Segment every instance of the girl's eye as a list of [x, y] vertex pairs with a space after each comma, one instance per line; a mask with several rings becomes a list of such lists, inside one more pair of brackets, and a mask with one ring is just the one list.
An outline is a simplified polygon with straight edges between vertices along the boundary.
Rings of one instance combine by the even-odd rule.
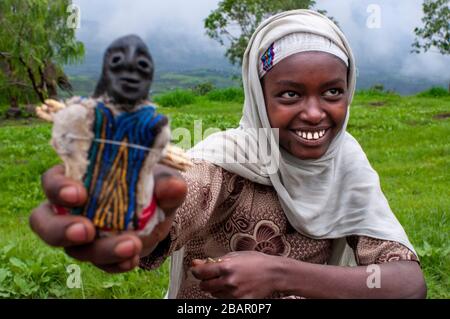
[[289, 91], [284, 93], [280, 96], [283, 98], [289, 99], [292, 98], [296, 98], [300, 96], [296, 93], [292, 91]]
[[331, 90], [327, 90], [324, 94], [324, 96], [329, 97], [336, 97], [343, 93], [341, 89], [329, 89]]

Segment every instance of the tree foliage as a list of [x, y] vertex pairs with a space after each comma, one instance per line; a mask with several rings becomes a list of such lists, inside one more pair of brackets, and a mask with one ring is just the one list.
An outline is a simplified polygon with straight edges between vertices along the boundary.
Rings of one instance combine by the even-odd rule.
[[438, 49], [441, 54], [450, 54], [450, 4], [449, 0], [424, 0], [423, 7], [424, 16], [421, 21], [425, 24], [421, 28], [417, 27], [414, 31], [417, 37], [413, 45], [413, 52], [418, 53], [422, 50], [427, 51], [433, 48]]
[[72, 2], [71, 0], [0, 0], [0, 94], [7, 97], [12, 107], [16, 107], [19, 102], [30, 102], [38, 99], [42, 101], [49, 97], [54, 97], [57, 93], [57, 85], [65, 89], [70, 89], [70, 84], [62, 68], [64, 64], [79, 62], [84, 55], [84, 47], [82, 43], [77, 41], [75, 35], [75, 29], [68, 22], [72, 14], [68, 9]]
[[[207, 35], [221, 44], [227, 46], [226, 56], [232, 64], [237, 64], [241, 65], [244, 53], [248, 43], [252, 35], [260, 23], [265, 19], [279, 12], [296, 9], [306, 9], [311, 8], [315, 5], [315, 1], [305, 0], [280, 0], [276, 1], [260, 0], [223, 0], [218, 3], [218, 8], [212, 12], [205, 20], [205, 27]], [[324, 11], [318, 11], [322, 13], [327, 13]]]

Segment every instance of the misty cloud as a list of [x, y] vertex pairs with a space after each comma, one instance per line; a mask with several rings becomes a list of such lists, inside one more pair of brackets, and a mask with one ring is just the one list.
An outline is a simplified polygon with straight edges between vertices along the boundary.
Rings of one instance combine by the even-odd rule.
[[[415, 38], [414, 28], [422, 25], [421, 19], [423, 15], [422, 8], [422, 0], [402, 0], [398, 1], [380, 0], [340, 0], [334, 1], [318, 0], [317, 7], [328, 11], [329, 15], [334, 16], [347, 36], [356, 56], [360, 69], [377, 67], [381, 70], [397, 72], [401, 75], [435, 80], [448, 81], [450, 72], [450, 57], [439, 54], [436, 50], [425, 53], [417, 54], [410, 53], [412, 44]], [[380, 28], [368, 28], [367, 23], [373, 11], [368, 11], [369, 5], [380, 6]]]
[[[150, 49], [156, 56], [157, 64], [164, 70], [186, 68], [186, 61], [190, 62], [192, 67], [208, 68], [215, 65], [219, 68], [231, 68], [224, 57], [225, 48], [206, 36], [204, 28], [204, 20], [217, 6], [219, 0], [167, 0], [163, 1], [145, 0], [73, 0], [81, 8], [82, 24], [78, 33], [78, 37], [86, 44], [91, 65], [99, 62], [99, 55], [113, 39], [126, 34], [135, 33], [141, 36], [148, 42]], [[346, 35], [355, 53], [360, 75], [358, 83], [365, 87], [377, 82], [387, 82], [394, 78], [391, 88], [406, 92], [412, 92], [430, 85], [447, 85], [450, 78], [450, 56], [444, 56], [436, 52], [416, 54], [410, 53], [415, 36], [413, 31], [415, 27], [422, 25], [422, 0], [317, 0], [316, 8], [327, 10], [329, 15], [335, 18]], [[369, 28], [367, 23], [371, 13], [367, 11], [370, 5], [376, 5], [380, 10], [380, 28]], [[418, 79], [426, 81], [420, 85]], [[91, 54], [96, 50], [95, 57]], [[414, 78], [417, 82], [412, 85]]]
[[[144, 38], [148, 39], [155, 34], [174, 34], [178, 45], [183, 49], [184, 43], [179, 41], [180, 35], [183, 35], [188, 43], [194, 42], [194, 45], [201, 46], [208, 51], [224, 51], [217, 43], [208, 38], [205, 34], [203, 22], [210, 12], [215, 9], [218, 1], [212, 0], [197, 0], [193, 1], [177, 0], [156, 1], [152, 0], [74, 0], [74, 4], [80, 6], [82, 21], [95, 22], [99, 26], [94, 35], [90, 33], [90, 37], [95, 36], [101, 45], [105, 45], [115, 38], [132, 33], [137, 34]], [[90, 32], [92, 30], [83, 30], [85, 24], [82, 23], [80, 33]]]

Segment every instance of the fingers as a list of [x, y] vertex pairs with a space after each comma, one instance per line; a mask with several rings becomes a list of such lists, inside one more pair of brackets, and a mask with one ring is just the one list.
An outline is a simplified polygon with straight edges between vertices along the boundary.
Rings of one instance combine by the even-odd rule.
[[174, 213], [179, 206], [184, 202], [187, 192], [187, 186], [185, 181], [181, 177], [179, 173], [172, 169], [159, 165], [155, 170], [155, 194], [157, 201], [158, 205], [166, 214], [167, 217]]
[[142, 249], [142, 243], [138, 237], [131, 235], [122, 235], [111, 237], [98, 239], [89, 244], [81, 246], [75, 246], [66, 248], [66, 253], [70, 256], [81, 261], [88, 261], [97, 266], [107, 267], [114, 267], [113, 264], [118, 266], [122, 265], [121, 270], [124, 271], [130, 270], [129, 268], [137, 266], [138, 261], [134, 264], [135, 259], [139, 259], [139, 255]]
[[140, 239], [135, 236], [127, 234], [115, 237], [103, 238], [94, 241], [96, 233], [95, 228], [89, 220], [80, 216], [65, 215], [63, 216], [54, 214], [51, 204], [45, 203], [33, 211], [30, 220], [30, 225], [33, 231], [43, 240], [49, 245], [57, 247], [65, 247], [66, 253], [70, 256], [81, 261], [88, 261], [107, 272], [114, 273], [119, 273], [128, 271], [136, 267], [139, 262], [139, 255], [142, 249], [142, 244]]
[[31, 215], [29, 220], [31, 229], [43, 240], [49, 245], [57, 247], [68, 247], [88, 243], [94, 240], [96, 232], [92, 223], [87, 219], [81, 216], [63, 215], [56, 215], [53, 211], [51, 204], [47, 203], [44, 203], [34, 210]]
[[197, 259], [193, 259], [195, 260], [192, 260], [192, 267], [201, 266], [199, 265], [204, 265], [208, 262], [205, 260]]
[[45, 173], [42, 178], [42, 186], [48, 199], [54, 204], [66, 207], [76, 207], [81, 206], [87, 201], [87, 193], [84, 185], [80, 182], [74, 181], [68, 178], [64, 174], [64, 166], [59, 165], [52, 168]]
[[148, 256], [157, 246], [157, 245], [167, 237], [170, 231], [175, 216], [173, 214], [166, 217], [166, 219], [155, 227], [151, 233], [147, 236], [141, 236], [140, 238], [143, 244], [143, 248], [141, 252], [141, 257]]
[[125, 261], [119, 264], [105, 265], [94, 265], [98, 268], [108, 273], [114, 274], [126, 272], [130, 271], [137, 267], [139, 264], [139, 258], [140, 257], [136, 256], [133, 258]]
[[201, 264], [202, 261], [196, 260], [194, 260], [193, 263], [195, 266], [191, 268], [192, 273], [196, 279], [204, 281], [214, 279], [219, 277], [227, 273], [227, 271], [223, 263], [205, 263]]
[[229, 273], [226, 264], [216, 263], [209, 263], [204, 260], [196, 259], [192, 261], [193, 268], [191, 270], [193, 274], [196, 279], [200, 280], [199, 288], [203, 291], [209, 293], [216, 298], [230, 298], [233, 296], [229, 293], [237, 288], [231, 284], [226, 276]]
[[[64, 247], [68, 255], [81, 261], [88, 261], [107, 272], [116, 273], [128, 271], [136, 267], [139, 263], [139, 256], [143, 254], [145, 247], [150, 254], [149, 247], [153, 250], [160, 241], [167, 237], [171, 227], [176, 209], [182, 204], [186, 196], [187, 188], [185, 181], [181, 178], [180, 174], [172, 169], [160, 165], [159, 169], [155, 171], [155, 195], [158, 205], [166, 213], [166, 219], [156, 227], [150, 236], [141, 239], [133, 234], [124, 234], [107, 238], [95, 239], [96, 231], [91, 221], [81, 216], [65, 215], [56, 215], [50, 203], [45, 203], [33, 211], [30, 220], [30, 225], [35, 233], [51, 246]], [[87, 198], [87, 192], [82, 183], [70, 179], [64, 176], [64, 166], [56, 166], [45, 173], [42, 178], [42, 185], [47, 197], [53, 204], [65, 207], [75, 207], [82, 206]]]

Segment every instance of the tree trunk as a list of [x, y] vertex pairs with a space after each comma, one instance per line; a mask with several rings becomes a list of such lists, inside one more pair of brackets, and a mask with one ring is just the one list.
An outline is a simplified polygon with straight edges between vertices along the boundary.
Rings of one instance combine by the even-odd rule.
[[9, 100], [10, 102], [10, 107], [7, 112], [6, 115], [7, 118], [14, 118], [16, 119], [20, 117], [22, 112], [21, 111], [19, 105], [17, 96], [13, 95], [15, 96], [10, 96]]
[[35, 76], [31, 67], [29, 67], [25, 61], [22, 56], [19, 56], [19, 60], [26, 69], [30, 80], [32, 84], [34, 90], [39, 99], [42, 103], [45, 103], [45, 97], [41, 89], [36, 80]]
[[[20, 109], [17, 95], [10, 92], [9, 92], [8, 96], [9, 104], [9, 108], [6, 113], [6, 117], [9, 118], [19, 118], [21, 115], [21, 111]], [[7, 53], [3, 53], [0, 55], [4, 58], [3, 59], [0, 63], [0, 70], [4, 72], [4, 73], [7, 77], [8, 80], [12, 82], [16, 80], [13, 72], [13, 68], [11, 62]]]

